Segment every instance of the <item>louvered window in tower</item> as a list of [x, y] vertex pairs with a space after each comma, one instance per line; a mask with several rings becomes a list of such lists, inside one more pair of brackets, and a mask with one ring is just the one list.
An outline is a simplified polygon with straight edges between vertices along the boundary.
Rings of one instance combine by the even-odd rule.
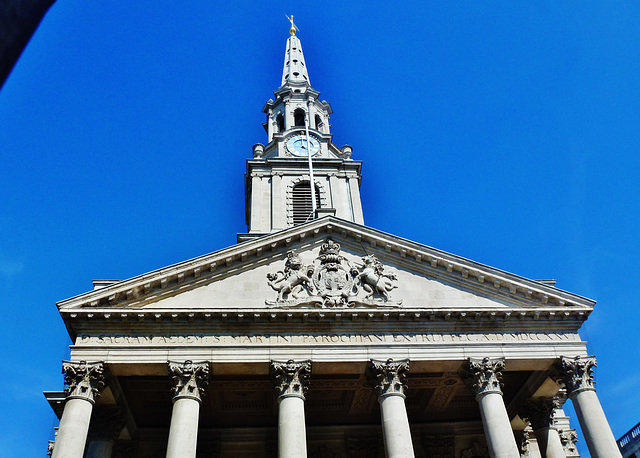
[[[309, 183], [307, 180], [306, 182], [302, 182], [295, 185], [292, 190], [292, 202], [293, 224], [297, 225], [313, 219], [312, 210], [312, 202]], [[321, 208], [320, 201], [320, 195], [318, 187], [315, 185], [315, 190], [316, 204], [317, 208]]]

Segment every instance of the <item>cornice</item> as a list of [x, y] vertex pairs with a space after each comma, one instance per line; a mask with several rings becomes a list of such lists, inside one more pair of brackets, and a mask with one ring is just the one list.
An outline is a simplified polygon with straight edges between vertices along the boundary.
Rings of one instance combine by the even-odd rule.
[[301, 332], [344, 329], [351, 331], [364, 328], [371, 332], [467, 332], [480, 333], [503, 332], [576, 332], [591, 312], [584, 310], [567, 310], [560, 312], [546, 308], [533, 310], [509, 309], [505, 310], [483, 309], [398, 309], [391, 310], [367, 309], [195, 309], [181, 311], [162, 309], [98, 309], [82, 308], [60, 312], [72, 339], [76, 338], [78, 334], [112, 333], [116, 332], [139, 333], [169, 329], [177, 333], [203, 333], [224, 330], [241, 332], [287, 328], [291, 332]]
[[[161, 297], [178, 293], [182, 285], [196, 286], [201, 282], [208, 282], [217, 275], [226, 273], [248, 263], [268, 257], [270, 253], [280, 250], [285, 250], [293, 244], [333, 236], [345, 241], [384, 249], [387, 259], [425, 273], [429, 276], [456, 284], [460, 284], [491, 297], [498, 297], [515, 306], [534, 307], [539, 314], [546, 310], [556, 313], [572, 312], [575, 307], [588, 314], [596, 303], [589, 299], [534, 281], [487, 266], [361, 225], [331, 216], [327, 216], [301, 225], [245, 242], [205, 255], [135, 277], [98, 290], [88, 292], [57, 303], [61, 312], [81, 308], [132, 308], [152, 298], [156, 300]], [[448, 313], [459, 313], [453, 310]]]

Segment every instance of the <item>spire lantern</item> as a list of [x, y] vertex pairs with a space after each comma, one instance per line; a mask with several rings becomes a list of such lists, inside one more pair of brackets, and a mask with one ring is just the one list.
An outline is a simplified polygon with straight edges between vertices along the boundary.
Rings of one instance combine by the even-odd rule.
[[310, 82], [300, 41], [295, 34], [298, 29], [293, 22], [293, 15], [290, 19], [292, 25], [290, 31], [291, 34], [287, 41], [285, 55], [282, 80], [281, 86], [288, 84], [294, 85], [297, 84], [302, 84], [310, 86]]

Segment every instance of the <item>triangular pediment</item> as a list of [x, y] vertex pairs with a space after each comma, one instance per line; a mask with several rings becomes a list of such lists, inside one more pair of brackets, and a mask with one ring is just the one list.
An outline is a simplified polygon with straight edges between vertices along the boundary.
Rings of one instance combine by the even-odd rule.
[[[481, 317], [496, 314], [528, 313], [588, 315], [594, 305], [593, 301], [539, 282], [533, 281], [367, 227], [333, 217], [327, 217], [252, 240], [209, 254], [117, 283], [58, 303], [61, 312], [113, 311], [122, 313], [150, 310], [159, 312], [195, 313], [218, 310], [255, 311], [338, 309], [366, 309], [395, 312], [428, 310], [443, 314]], [[305, 300], [305, 297], [325, 298], [336, 294], [335, 290], [342, 279], [339, 274], [352, 270], [351, 281], [364, 271], [364, 259], [371, 255], [380, 262], [385, 278], [374, 275], [367, 282], [360, 276], [356, 283], [347, 285], [353, 291], [358, 291], [359, 298], [323, 303], [318, 299]], [[323, 293], [305, 291], [304, 285], [292, 285], [297, 291], [286, 291], [285, 267], [288, 252], [295, 252], [304, 268], [315, 265], [317, 291], [324, 288]], [[318, 260], [322, 247], [329, 240], [338, 244], [344, 263], [339, 273], [318, 273], [323, 266]], [[382, 289], [375, 287], [375, 278], [382, 279]]]

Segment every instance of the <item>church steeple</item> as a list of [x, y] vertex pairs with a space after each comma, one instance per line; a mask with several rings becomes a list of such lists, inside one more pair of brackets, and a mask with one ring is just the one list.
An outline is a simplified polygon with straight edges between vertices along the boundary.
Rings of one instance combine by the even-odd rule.
[[287, 45], [285, 55], [281, 86], [287, 85], [295, 85], [302, 84], [310, 86], [309, 78], [300, 41], [296, 35], [297, 28], [293, 22], [293, 14], [289, 19], [291, 22], [290, 36], [287, 41]]
[[[247, 171], [245, 177], [246, 199], [246, 214], [249, 233], [237, 235], [240, 241], [284, 229], [327, 214], [358, 223], [364, 224], [359, 192], [361, 162], [351, 159], [352, 148], [348, 145], [338, 148], [333, 142], [329, 121], [332, 110], [329, 103], [319, 99], [320, 93], [311, 87], [300, 40], [296, 35], [297, 28], [291, 19], [290, 36], [287, 40], [281, 86], [274, 92], [275, 100], [269, 99], [263, 109], [267, 119], [263, 125], [267, 134], [267, 145], [257, 144], [253, 146], [253, 159], [247, 160]], [[312, 212], [312, 188], [314, 192], [318, 211]], [[311, 183], [310, 161], [313, 169], [313, 187]]]

